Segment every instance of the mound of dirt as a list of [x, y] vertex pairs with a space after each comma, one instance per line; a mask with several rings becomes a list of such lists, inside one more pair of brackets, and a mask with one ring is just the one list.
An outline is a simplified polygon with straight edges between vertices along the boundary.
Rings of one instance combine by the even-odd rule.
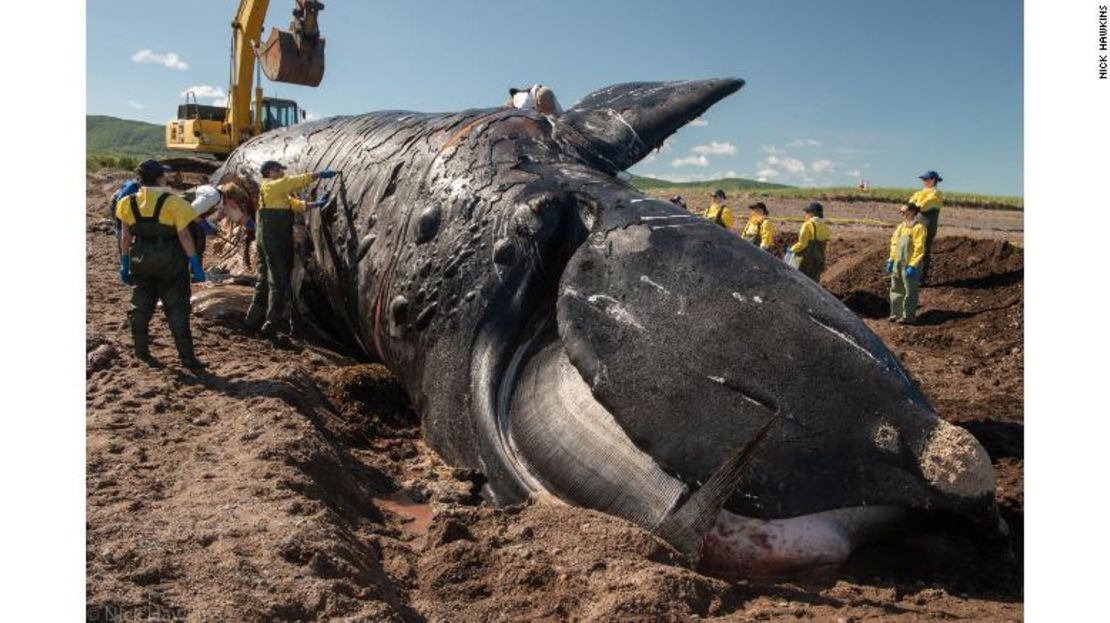
[[[243, 334], [226, 318], [235, 305], [214, 299], [212, 313], [194, 318], [198, 354], [211, 365], [202, 375], [180, 368], [164, 320], [158, 314], [152, 326], [154, 367], [133, 357], [125, 322], [129, 290], [118, 282], [113, 234], [103, 206], [127, 174], [99, 172], [88, 174], [87, 229], [87, 620], [400, 621], [728, 620], [1016, 620], [1022, 617], [1023, 518], [1021, 250], [975, 240], [943, 239], [938, 243], [938, 286], [922, 291], [923, 326], [906, 327], [865, 319], [903, 361], [945, 418], [963, 424], [989, 451], [999, 476], [998, 500], [1013, 531], [1012, 557], [986, 546], [957, 526], [930, 523], [897, 542], [863, 551], [833, 577], [806, 582], [728, 583], [685, 568], [667, 545], [630, 523], [588, 510], [547, 503], [502, 509], [488, 508], [479, 497], [482, 475], [448, 467], [422, 443], [417, 418], [390, 372], [297, 340], [281, 346]], [[879, 237], [834, 239], [827, 286], [846, 301], [856, 291], [886, 298], [881, 269], [885, 241]]]

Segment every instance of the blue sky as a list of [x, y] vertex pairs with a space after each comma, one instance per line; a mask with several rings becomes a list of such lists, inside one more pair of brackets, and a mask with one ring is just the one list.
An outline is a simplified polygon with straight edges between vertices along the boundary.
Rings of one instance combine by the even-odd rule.
[[[847, 185], [863, 177], [875, 186], [917, 186], [916, 176], [926, 169], [940, 170], [950, 190], [1007, 194], [1023, 194], [1023, 82], [1022, 3], [1018, 0], [937, 1], [929, 2], [850, 0], [834, 2], [800, 0], [713, 2], [644, 0], [476, 1], [329, 0], [320, 24], [328, 43], [327, 72], [319, 89], [263, 82], [266, 95], [294, 98], [315, 117], [390, 109], [449, 111], [500, 104], [508, 87], [540, 82], [552, 86], [565, 107], [597, 88], [616, 82], [733, 76], [747, 80], [746, 87], [673, 136], [664, 149], [635, 167], [632, 172], [678, 180], [740, 176], [796, 185]], [[226, 91], [230, 25], [238, 0], [194, 0], [185, 11], [177, 0], [87, 0], [87, 112], [162, 123], [172, 116], [186, 88], [208, 85], [201, 103], [215, 100]], [[294, 0], [272, 0], [266, 28], [286, 25]]]

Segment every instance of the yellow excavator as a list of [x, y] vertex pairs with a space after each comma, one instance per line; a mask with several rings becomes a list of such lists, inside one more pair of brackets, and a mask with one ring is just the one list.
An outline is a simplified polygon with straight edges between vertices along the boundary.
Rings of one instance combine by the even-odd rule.
[[306, 115], [293, 100], [263, 97], [261, 78], [256, 71], [256, 63], [271, 81], [317, 87], [323, 78], [325, 40], [319, 36], [318, 15], [325, 5], [315, 0], [297, 0], [289, 30], [273, 28], [266, 42], [260, 45], [264, 20], [270, 0], [241, 0], [232, 28], [228, 100], [226, 106], [200, 105], [192, 93], [187, 93], [185, 103], [178, 106], [177, 118], [166, 123], [166, 145], [168, 149], [213, 155], [218, 159], [224, 159], [239, 145], [262, 132], [299, 123]]

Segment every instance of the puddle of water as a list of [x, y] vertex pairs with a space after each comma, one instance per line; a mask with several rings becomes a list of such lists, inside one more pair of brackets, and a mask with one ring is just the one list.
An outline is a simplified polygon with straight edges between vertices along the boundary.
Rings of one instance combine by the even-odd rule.
[[403, 492], [397, 492], [386, 496], [373, 498], [373, 502], [380, 510], [389, 512], [401, 518], [402, 522], [400, 526], [403, 533], [410, 536], [412, 545], [418, 548], [425, 544], [433, 514], [430, 505], [423, 503], [416, 503]]

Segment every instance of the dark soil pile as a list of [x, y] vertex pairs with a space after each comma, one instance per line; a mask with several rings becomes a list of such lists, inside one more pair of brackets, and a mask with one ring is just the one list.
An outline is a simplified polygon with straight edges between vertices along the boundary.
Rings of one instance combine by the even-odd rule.
[[[938, 242], [936, 286], [922, 291], [922, 327], [892, 326], [862, 306], [857, 309], [906, 364], [944, 417], [967, 427], [986, 445], [999, 472], [999, 499], [1013, 531], [1012, 556], [983, 544], [957, 526], [930, 524], [897, 542], [863, 551], [834, 577], [806, 582], [732, 584], [686, 569], [667, 545], [627, 522], [591, 511], [548, 503], [496, 510], [481, 504], [481, 475], [447, 467], [421, 442], [418, 422], [389, 371], [295, 340], [281, 347], [239, 333], [233, 318], [198, 315], [194, 322], [198, 354], [211, 364], [207, 373], [193, 374], [179, 367], [163, 318], [155, 315], [152, 351], [160, 363], [152, 367], [133, 358], [124, 321], [129, 292], [118, 280], [114, 239], [103, 205], [126, 175], [101, 171], [89, 175], [87, 205], [87, 620], [370, 621], [681, 621], [703, 618], [737, 621], [914, 621], [929, 618], [1002, 621], [1022, 618], [1022, 279], [1021, 250], [961, 239]], [[852, 294], [885, 298], [881, 269], [884, 239], [834, 240], [828, 286], [852, 306]]]

